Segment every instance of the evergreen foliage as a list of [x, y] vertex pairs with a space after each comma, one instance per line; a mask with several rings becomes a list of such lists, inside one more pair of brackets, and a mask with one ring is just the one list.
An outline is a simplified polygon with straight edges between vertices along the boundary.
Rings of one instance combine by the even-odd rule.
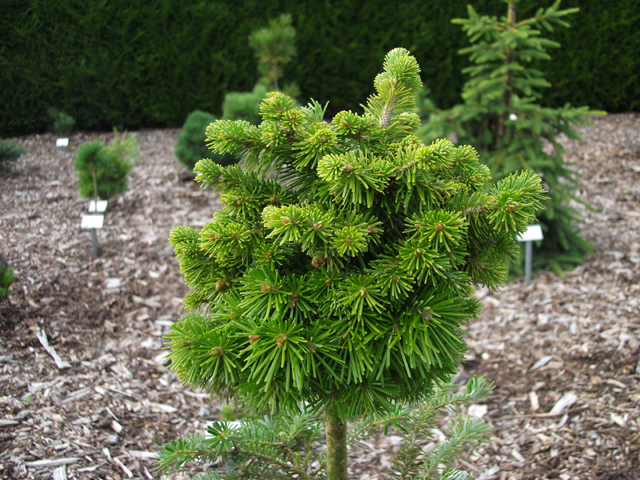
[[24, 148], [19, 145], [14, 141], [6, 141], [0, 140], [0, 170], [7, 166], [9, 162], [13, 162], [17, 160], [24, 152]]
[[[379, 72], [380, 58], [394, 46], [405, 46], [416, 55], [437, 106], [448, 109], [457, 103], [464, 80], [459, 71], [469, 64], [467, 57], [451, 54], [466, 45], [465, 34], [448, 20], [465, 15], [467, 2], [479, 11], [500, 16], [504, 5], [496, 0], [422, 0], [313, 2], [266, 0], [259, 2], [204, 2], [200, 0], [157, 0], [153, 2], [80, 2], [76, 0], [4, 0], [0, 17], [0, 106], [0, 136], [7, 137], [44, 132], [50, 124], [46, 106], [53, 105], [76, 118], [76, 129], [105, 131], [115, 124], [130, 131], [158, 126], [181, 127], [190, 112], [199, 109], [219, 115], [226, 92], [250, 92], [258, 79], [254, 52], [246, 46], [249, 34], [264, 26], [263, 18], [276, 18], [281, 12], [291, 13], [296, 31], [297, 58], [286, 67], [287, 80], [298, 83], [302, 94], [295, 98], [313, 98], [324, 104], [329, 100], [331, 113], [359, 107], [371, 92], [370, 80]], [[580, 21], [570, 29], [557, 29], [548, 36], [568, 48], [555, 53], [553, 62], [541, 62], [537, 66], [554, 86], [545, 97], [545, 106], [560, 107], [568, 102], [614, 112], [640, 111], [640, 55], [640, 11], [637, 0], [563, 0], [564, 8], [580, 6]], [[549, 4], [549, 0], [530, 0], [518, 6], [522, 19]]]
[[75, 123], [75, 119], [71, 116], [53, 107], [48, 108], [48, 113], [52, 122], [50, 127], [52, 132], [59, 137], [64, 138], [68, 137], [73, 130]]
[[[446, 139], [424, 146], [413, 133], [419, 125], [414, 98], [421, 86], [418, 63], [402, 48], [389, 51], [362, 116], [347, 110], [336, 115], [331, 123], [324, 123], [324, 108], [316, 102], [297, 109], [285, 94], [272, 92], [259, 108], [263, 121], [258, 127], [243, 121], [218, 120], [207, 128], [207, 140], [215, 152], [243, 155], [245, 166], [222, 167], [205, 158], [195, 166], [196, 180], [204, 186], [214, 185], [224, 206], [200, 232], [184, 226], [174, 228], [170, 237], [190, 292], [184, 299], [190, 314], [172, 326], [168, 337], [172, 369], [184, 383], [264, 409], [295, 414], [304, 402], [309, 412], [325, 416], [328, 449], [346, 455], [346, 420], [389, 413], [398, 404], [424, 401], [455, 373], [466, 349], [462, 336], [465, 323], [479, 313], [480, 303], [473, 296], [473, 284], [497, 288], [506, 278], [505, 259], [517, 251], [514, 235], [525, 230], [544, 198], [539, 176], [529, 172], [510, 176], [485, 192], [491, 174], [472, 147], [455, 147]], [[342, 469], [329, 453], [328, 478], [342, 478]]]
[[133, 135], [124, 134], [120, 136], [116, 131], [115, 136], [109, 146], [100, 141], [92, 141], [81, 144], [76, 151], [74, 166], [78, 174], [78, 186], [80, 196], [84, 198], [100, 198], [107, 199], [117, 194], [127, 190], [127, 176], [139, 154], [137, 138]]
[[189, 115], [186, 120], [176, 146], [175, 155], [191, 172], [199, 159], [207, 158], [211, 159], [217, 163], [224, 166], [237, 163], [237, 157], [227, 154], [223, 155], [215, 154], [206, 146], [205, 137], [205, 131], [208, 125], [217, 119], [215, 116], [209, 113], [197, 110]]
[[546, 210], [538, 217], [545, 234], [542, 249], [543, 257], [537, 255], [538, 266], [549, 266], [562, 275], [562, 270], [581, 262], [592, 247], [574, 231], [573, 222], [578, 219], [578, 212], [568, 205], [571, 200], [581, 201], [572, 193], [576, 186], [576, 172], [567, 167], [563, 161], [564, 147], [555, 139], [560, 134], [579, 139], [574, 126], [588, 123], [584, 116], [604, 113], [584, 107], [574, 108], [567, 104], [561, 108], [546, 108], [536, 103], [542, 96], [538, 89], [551, 87], [540, 71], [531, 65], [533, 61], [550, 60], [547, 48], [556, 48], [560, 45], [541, 36], [542, 28], [550, 31], [556, 26], [568, 27], [562, 18], [579, 9], [560, 10], [560, 0], [545, 10], [539, 9], [533, 17], [516, 22], [515, 9], [520, 0], [502, 0], [509, 5], [509, 15], [501, 18], [478, 15], [472, 6], [468, 7], [469, 19], [454, 19], [453, 23], [460, 25], [470, 38], [471, 46], [459, 52], [470, 56], [473, 65], [462, 71], [469, 76], [462, 93], [463, 103], [431, 115], [427, 124], [419, 131], [418, 136], [424, 141], [450, 136], [455, 131], [458, 144], [469, 144], [478, 149], [481, 160], [489, 166], [495, 180], [499, 180], [521, 169], [527, 169], [540, 174], [550, 198], [546, 204]]
[[[173, 441], [165, 445], [159, 453], [158, 467], [165, 471], [172, 471], [191, 461], [210, 463], [220, 461], [233, 465], [233, 470], [223, 473], [212, 469], [196, 477], [201, 480], [226, 479], [281, 479], [320, 480], [326, 478], [327, 452], [317, 449], [324, 436], [324, 426], [312, 412], [304, 410], [293, 415], [280, 414], [255, 420], [246, 420], [236, 424], [223, 421], [214, 422], [207, 428], [206, 435], [194, 435]], [[374, 431], [380, 428], [395, 428], [394, 434], [402, 436], [403, 442], [393, 461], [390, 477], [394, 479], [436, 480], [471, 479], [467, 473], [454, 469], [462, 449], [471, 450], [486, 440], [490, 428], [483, 420], [458, 415], [446, 432], [446, 438], [434, 450], [426, 451], [425, 447], [434, 440], [433, 429], [438, 427], [441, 415], [480, 400], [493, 388], [485, 383], [484, 377], [473, 377], [462, 392], [457, 392], [453, 386], [435, 387], [433, 395], [415, 407], [409, 408], [397, 405], [387, 414], [363, 417], [352, 425], [345, 443], [350, 446], [364, 440]]]

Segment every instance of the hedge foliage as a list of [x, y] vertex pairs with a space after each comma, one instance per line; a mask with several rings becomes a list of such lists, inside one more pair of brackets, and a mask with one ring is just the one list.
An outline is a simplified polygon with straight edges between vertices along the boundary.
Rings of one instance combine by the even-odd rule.
[[[247, 42], [250, 34], [281, 13], [291, 13], [297, 34], [298, 57], [287, 67], [287, 78], [299, 84], [303, 99], [313, 98], [323, 103], [330, 101], [330, 111], [357, 109], [371, 92], [370, 79], [378, 73], [385, 52], [399, 46], [411, 49], [423, 69], [422, 77], [439, 107], [446, 108], [458, 103], [464, 79], [459, 73], [469, 60], [456, 52], [468, 44], [464, 35], [449, 19], [465, 16], [467, 2], [485, 13], [502, 15], [504, 3], [498, 0], [401, 0], [392, 3], [381, 0], [310, 1], [278, 0], [240, 0], [236, 2], [193, 0], [118, 0], [91, 2], [80, 0], [0, 0], [0, 135], [11, 136], [45, 130], [48, 122], [47, 107], [54, 107], [76, 118], [78, 129], [141, 128], [155, 126], [181, 126], [190, 111], [201, 109], [219, 115], [226, 91], [250, 91], [258, 78], [255, 58]], [[539, 66], [553, 86], [545, 99], [549, 106], [559, 106], [566, 102], [614, 112], [640, 110], [640, 11], [635, 0], [563, 0], [562, 8], [581, 7], [569, 30], [555, 31], [551, 38], [560, 42], [564, 48], [554, 54], [554, 61]], [[531, 15], [539, 6], [547, 6], [549, 0], [531, 0], [522, 6], [522, 15]]]

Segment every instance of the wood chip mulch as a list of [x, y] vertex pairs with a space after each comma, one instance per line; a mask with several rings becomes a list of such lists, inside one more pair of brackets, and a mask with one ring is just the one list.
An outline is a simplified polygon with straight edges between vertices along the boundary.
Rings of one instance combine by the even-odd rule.
[[[174, 225], [202, 228], [219, 206], [215, 193], [186, 180], [185, 169], [173, 156], [179, 130], [138, 131], [142, 156], [130, 174], [130, 190], [110, 202], [99, 238], [100, 258], [93, 258], [90, 233], [79, 228], [88, 203], [78, 197], [73, 161], [76, 146], [91, 139], [109, 140], [112, 134], [75, 133], [66, 148], [56, 148], [53, 135], [31, 135], [16, 139], [27, 151], [11, 168], [0, 173], [0, 251], [15, 269], [14, 295], [0, 303], [0, 478], [89, 479], [161, 478], [154, 468], [154, 454], [164, 442], [188, 433], [201, 433], [206, 422], [220, 418], [220, 405], [203, 393], [189, 391], [163, 365], [163, 338], [171, 324], [184, 314], [181, 301], [187, 291], [167, 236]], [[475, 373], [484, 375], [497, 386], [486, 401], [471, 410], [490, 422], [494, 436], [484, 447], [463, 457], [460, 465], [481, 480], [616, 480], [640, 478], [640, 115], [629, 113], [593, 119], [594, 126], [581, 128], [582, 142], [563, 138], [567, 153], [565, 157], [582, 174], [578, 196], [594, 209], [575, 204], [583, 215], [578, 227], [595, 248], [589, 261], [562, 277], [541, 271], [527, 287], [519, 277], [498, 293], [477, 291], [485, 306], [481, 317], [469, 326], [469, 353], [460, 381]], [[376, 436], [350, 452], [352, 477], [362, 480], [386, 479], [393, 452], [398, 448], [399, 436]], [[202, 470], [196, 465], [186, 473]]]

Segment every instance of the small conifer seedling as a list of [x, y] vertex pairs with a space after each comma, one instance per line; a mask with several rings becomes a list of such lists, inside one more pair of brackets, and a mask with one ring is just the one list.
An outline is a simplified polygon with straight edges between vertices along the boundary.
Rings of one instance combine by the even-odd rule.
[[[297, 109], [285, 94], [274, 92], [260, 106], [261, 126], [242, 121], [216, 121], [207, 128], [207, 139], [215, 152], [243, 155], [245, 164], [223, 167], [210, 160], [200, 160], [194, 170], [202, 186], [214, 185], [224, 206], [200, 232], [182, 225], [173, 229], [170, 237], [186, 282], [192, 289], [184, 301], [190, 314], [173, 325], [168, 338], [172, 369], [185, 384], [284, 415], [299, 415], [303, 410], [323, 419], [327, 448], [326, 469], [329, 480], [347, 480], [347, 421], [389, 413], [400, 406], [429, 399], [436, 385], [449, 381], [465, 352], [464, 325], [478, 314], [481, 304], [473, 296], [474, 284], [497, 288], [506, 278], [505, 258], [518, 252], [514, 236], [525, 229], [545, 199], [539, 175], [529, 172], [511, 175], [487, 190], [492, 175], [471, 146], [454, 147], [447, 139], [424, 146], [413, 133], [420, 123], [413, 109], [421, 84], [417, 62], [405, 49], [394, 49], [387, 55], [363, 114], [343, 110], [329, 123], [324, 122], [324, 110], [316, 101]], [[223, 440], [228, 431], [212, 433]], [[232, 451], [234, 442], [228, 441], [225, 448]]]
[[138, 156], [138, 142], [136, 136], [127, 134], [119, 135], [116, 130], [115, 137], [108, 146], [100, 141], [87, 142], [80, 145], [76, 151], [74, 166], [78, 173], [78, 185], [80, 196], [84, 198], [100, 198], [107, 199], [117, 194], [127, 190], [127, 175], [133, 166], [133, 163]]

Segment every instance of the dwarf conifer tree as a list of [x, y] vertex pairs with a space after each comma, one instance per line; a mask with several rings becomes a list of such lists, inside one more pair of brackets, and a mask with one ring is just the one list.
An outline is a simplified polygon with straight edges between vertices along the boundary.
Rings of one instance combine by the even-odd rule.
[[576, 186], [576, 172], [567, 167], [563, 160], [564, 148], [555, 138], [560, 134], [579, 139], [575, 126], [587, 123], [584, 115], [603, 114], [585, 107], [574, 108], [567, 104], [561, 108], [547, 108], [536, 103], [542, 96], [538, 89], [551, 87], [540, 71], [533, 67], [532, 63], [551, 59], [546, 49], [559, 47], [558, 43], [542, 37], [541, 29], [552, 30], [554, 26], [569, 27], [562, 17], [577, 12], [577, 8], [560, 10], [560, 0], [546, 9], [539, 9], [533, 17], [516, 22], [516, 7], [520, 0], [501, 0], [508, 5], [508, 15], [500, 18], [479, 15], [472, 6], [468, 6], [469, 19], [453, 19], [453, 23], [461, 25], [472, 45], [459, 52], [468, 56], [474, 65], [462, 70], [471, 77], [464, 85], [462, 95], [463, 103], [433, 115], [417, 134], [424, 141], [450, 136], [453, 131], [457, 134], [457, 144], [470, 144], [479, 151], [481, 161], [490, 167], [494, 180], [503, 179], [517, 170], [528, 169], [540, 174], [549, 196], [545, 210], [538, 218], [545, 232], [542, 247], [544, 256], [537, 256], [539, 266], [549, 266], [561, 274], [563, 269], [581, 262], [592, 247], [575, 231], [573, 223], [580, 216], [568, 203], [572, 200], [581, 201], [572, 193]]
[[222, 108], [223, 112], [222, 118], [226, 120], [244, 120], [257, 125], [261, 120], [259, 112], [260, 104], [268, 92], [281, 90], [292, 98], [297, 98], [300, 94], [299, 86], [293, 82], [285, 84], [281, 89], [279, 85], [279, 80], [284, 74], [284, 66], [290, 62], [296, 54], [295, 39], [296, 33], [292, 23], [292, 17], [288, 14], [283, 14], [278, 17], [269, 21], [268, 26], [255, 31], [249, 36], [249, 45], [254, 51], [258, 64], [258, 70], [260, 77], [252, 92], [230, 92], [225, 97]]
[[139, 154], [137, 137], [126, 134], [120, 135], [115, 130], [115, 137], [108, 146], [97, 140], [81, 144], [76, 151], [74, 166], [78, 174], [78, 185], [80, 196], [87, 198], [93, 197], [96, 201], [100, 198], [107, 199], [117, 194], [127, 190], [127, 176]]
[[486, 191], [491, 175], [472, 147], [455, 147], [446, 139], [424, 146], [413, 133], [420, 123], [414, 109], [416, 92], [421, 86], [418, 63], [405, 49], [394, 49], [387, 55], [363, 114], [343, 110], [326, 124], [322, 107], [317, 102], [295, 109], [289, 96], [273, 92], [259, 107], [263, 121], [258, 127], [243, 121], [215, 121], [206, 131], [213, 151], [243, 155], [245, 166], [223, 167], [210, 160], [199, 161], [194, 170], [202, 186], [214, 185], [224, 206], [200, 232], [184, 226], [174, 228], [170, 237], [187, 284], [192, 288], [183, 301], [190, 314], [172, 326], [168, 338], [172, 368], [184, 383], [264, 409], [294, 414], [303, 408], [325, 418], [328, 479], [346, 479], [346, 421], [390, 412], [399, 405], [428, 399], [435, 385], [445, 382], [455, 373], [466, 349], [463, 326], [480, 311], [480, 302], [473, 297], [474, 285], [499, 286], [506, 278], [505, 258], [518, 252], [513, 235], [525, 229], [544, 199], [539, 175], [529, 172], [509, 176]]

